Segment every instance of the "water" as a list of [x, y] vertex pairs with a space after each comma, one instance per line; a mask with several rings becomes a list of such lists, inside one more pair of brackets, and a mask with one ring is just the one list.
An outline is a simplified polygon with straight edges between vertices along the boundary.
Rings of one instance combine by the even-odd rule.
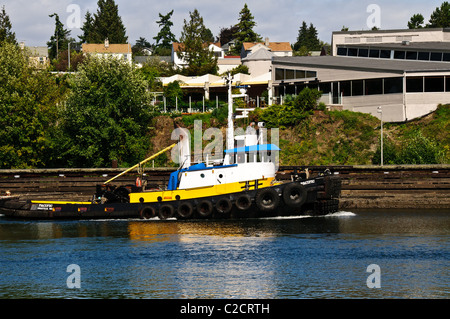
[[[163, 221], [157, 220], [33, 222], [10, 220], [0, 216], [0, 298], [192, 298], [222, 299], [235, 298], [293, 299], [306, 298], [449, 298], [449, 263], [450, 211], [377, 211], [340, 212], [324, 217], [300, 217], [222, 221]], [[368, 288], [368, 276], [379, 275], [371, 283], [379, 283], [380, 288]], [[73, 264], [79, 265], [80, 273], [67, 272], [67, 267]], [[368, 272], [367, 267], [373, 264], [379, 265], [379, 273]], [[70, 289], [68, 283], [76, 283], [75, 278], [79, 278], [81, 287]]]

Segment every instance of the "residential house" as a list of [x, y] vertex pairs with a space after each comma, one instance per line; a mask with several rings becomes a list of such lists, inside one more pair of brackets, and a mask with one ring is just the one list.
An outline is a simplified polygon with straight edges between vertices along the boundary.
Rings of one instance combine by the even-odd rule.
[[[179, 68], [183, 68], [187, 66], [187, 62], [183, 59], [179, 57], [178, 52], [184, 53], [184, 44], [182, 43], [174, 42], [172, 45], [172, 60], [175, 66]], [[216, 42], [218, 43], [204, 43], [204, 46], [208, 46], [209, 50], [213, 52], [215, 56], [219, 59], [223, 59], [225, 57], [225, 53], [221, 47], [220, 42]]]
[[21, 42], [19, 45], [21, 49], [26, 51], [29, 58], [29, 64], [34, 67], [41, 69], [42, 68], [44, 69], [48, 67], [50, 63], [48, 48], [45, 46], [25, 46], [25, 42]]
[[265, 42], [244, 42], [241, 49], [241, 58], [243, 59], [262, 48], [273, 53], [275, 55], [273, 56], [288, 57], [293, 56], [293, 51], [291, 46], [289, 42], [270, 42], [268, 37], [267, 39], [266, 37]]
[[126, 61], [131, 64], [132, 62], [132, 51], [131, 44], [110, 44], [108, 40], [105, 40], [104, 44], [82, 44], [82, 53], [100, 57], [109, 56], [115, 57], [121, 60]]

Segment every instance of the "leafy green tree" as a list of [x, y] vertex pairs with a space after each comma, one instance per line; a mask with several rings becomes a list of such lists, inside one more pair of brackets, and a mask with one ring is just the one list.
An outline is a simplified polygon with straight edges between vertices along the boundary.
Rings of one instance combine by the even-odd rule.
[[57, 120], [57, 107], [62, 95], [54, 77], [45, 71], [36, 70], [30, 67], [27, 58], [19, 47], [11, 43], [3, 42], [0, 47], [0, 167], [5, 169], [18, 168], [39, 168], [46, 167], [52, 162], [55, 146], [53, 142]]
[[71, 93], [68, 98], [65, 109], [62, 115], [63, 119], [61, 127], [63, 133], [60, 143], [62, 147], [60, 160], [64, 166], [75, 167], [110, 167], [112, 160], [118, 160], [119, 165], [126, 166], [138, 162], [144, 158], [149, 147], [150, 140], [147, 135], [153, 110], [151, 103], [152, 96], [147, 89], [148, 85], [139, 72], [132, 65], [112, 57], [108, 58], [89, 57], [87, 61], [80, 66], [78, 71], [71, 83]]
[[202, 37], [207, 30], [203, 22], [203, 19], [200, 15], [197, 9], [190, 13], [190, 20], [188, 21], [184, 20], [184, 24], [180, 41], [183, 45], [182, 51], [177, 53], [180, 58], [185, 60], [188, 65], [184, 72], [188, 75], [202, 75], [210, 73], [215, 75], [217, 72], [217, 57], [215, 57], [213, 52], [209, 50], [208, 43], [205, 43]]
[[408, 28], [410, 29], [414, 29], [423, 28], [424, 20], [424, 18], [422, 14], [414, 14], [408, 23]]
[[450, 27], [450, 6], [449, 2], [446, 1], [441, 4], [441, 6], [436, 8], [431, 15], [429, 22], [429, 27], [434, 28], [445, 28]]
[[180, 85], [179, 81], [174, 81], [170, 83], [164, 88], [164, 94], [166, 98], [166, 100], [169, 106], [173, 106], [172, 107], [176, 105], [176, 99], [178, 98], [179, 103], [183, 97], [183, 92], [180, 86]]
[[253, 30], [257, 24], [254, 20], [254, 18], [249, 9], [246, 3], [242, 9], [239, 14], [239, 21], [237, 25], [237, 30], [234, 34], [234, 38], [236, 39], [236, 43], [233, 52], [238, 55], [240, 55], [243, 42], [262, 42], [262, 37]]
[[96, 14], [94, 14], [94, 20], [92, 24], [92, 33], [89, 33], [89, 39], [94, 43], [103, 43], [107, 38], [111, 44], [127, 44], [128, 38], [126, 35], [126, 30], [123, 23], [118, 11], [118, 6], [114, 0], [99, 0], [97, 4], [98, 5], [98, 9]]
[[57, 59], [60, 52], [68, 49], [69, 42], [73, 42], [73, 39], [69, 37], [70, 35], [70, 31], [64, 28], [64, 24], [60, 21], [59, 14], [54, 13], [48, 16], [52, 18], [55, 17], [55, 28], [54, 35], [52, 35], [49, 42], [46, 43], [49, 48], [49, 55], [50, 59]]
[[174, 10], [173, 10], [165, 15], [159, 14], [160, 20], [157, 22], [160, 28], [159, 34], [153, 38], [156, 42], [156, 54], [161, 55], [170, 55], [166, 53], [171, 52], [172, 43], [176, 41], [176, 36], [172, 33], [171, 28], [173, 26], [173, 22], [171, 20]]
[[12, 30], [12, 25], [8, 16], [5, 10], [5, 6], [3, 6], [1, 11], [0, 12], [0, 43], [5, 41], [8, 42], [16, 44], [17, 43], [15, 34]]

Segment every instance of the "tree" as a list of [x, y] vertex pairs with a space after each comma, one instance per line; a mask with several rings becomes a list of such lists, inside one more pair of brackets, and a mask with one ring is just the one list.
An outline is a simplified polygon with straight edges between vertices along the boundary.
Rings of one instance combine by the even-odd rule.
[[309, 28], [304, 20], [299, 30], [297, 41], [294, 45], [294, 51], [299, 51], [296, 55], [307, 55], [311, 51], [316, 51], [321, 49], [323, 43], [319, 39], [317, 30], [311, 22]]
[[237, 30], [233, 37], [236, 39], [236, 44], [234, 50], [234, 54], [240, 55], [241, 47], [244, 42], [262, 42], [262, 37], [253, 30], [257, 25], [252, 14], [251, 13], [246, 3], [242, 9], [239, 14], [239, 21], [237, 25]]
[[217, 74], [217, 57], [215, 57], [213, 52], [209, 50], [208, 44], [202, 37], [205, 33], [206, 27], [204, 26], [203, 19], [200, 15], [197, 9], [192, 12], [190, 12], [190, 20], [188, 21], [184, 20], [184, 24], [180, 41], [183, 45], [182, 51], [177, 53], [180, 58], [185, 60], [188, 65], [185, 71], [189, 75], [203, 75], [208, 73]]
[[176, 37], [171, 31], [171, 27], [173, 26], [173, 22], [171, 20], [174, 10], [173, 10], [165, 15], [159, 14], [160, 20], [157, 22], [160, 28], [160, 30], [156, 37], [152, 38], [156, 41], [156, 48], [155, 53], [159, 55], [166, 55], [171, 49], [173, 42], [176, 42]]
[[408, 23], [408, 28], [410, 29], [414, 29], [423, 28], [424, 20], [424, 18], [422, 14], [414, 14]]
[[146, 50], [150, 50], [152, 46], [145, 38], [141, 37], [137, 40], [135, 45], [132, 47], [132, 51], [133, 55], [143, 56], [148, 55], [149, 55], [147, 51], [146, 53]]
[[15, 44], [17, 43], [16, 39], [15, 34], [12, 30], [12, 25], [10, 21], [9, 17], [6, 13], [5, 8], [5, 6], [3, 6], [1, 11], [0, 12], [0, 43], [5, 41], [11, 43]]
[[61, 93], [54, 77], [45, 71], [37, 70], [29, 66], [28, 59], [17, 45], [3, 41], [0, 46], [0, 168], [8, 169], [15, 168], [36, 168], [49, 167], [57, 146], [53, 142], [53, 137], [56, 133], [57, 106], [61, 99]]
[[52, 35], [49, 42], [46, 43], [49, 48], [49, 53], [50, 59], [57, 59], [60, 51], [61, 52], [68, 49], [69, 42], [73, 42], [73, 39], [69, 37], [70, 31], [64, 28], [64, 24], [60, 21], [59, 15], [55, 13], [48, 16], [52, 18], [55, 17], [55, 28], [54, 35]]
[[237, 32], [238, 30], [238, 26], [236, 25], [232, 26], [228, 27], [230, 28], [221, 28], [220, 31], [218, 39], [222, 46], [231, 41], [234, 40], [234, 36]]
[[107, 38], [111, 44], [127, 44], [128, 38], [126, 35], [126, 30], [124, 26], [121, 18], [118, 12], [118, 5], [116, 5], [114, 0], [98, 0], [98, 9], [96, 14], [94, 14], [94, 20], [92, 26], [92, 34], [90, 34], [89, 39], [94, 43], [103, 43]]
[[60, 161], [64, 166], [75, 167], [110, 167], [112, 160], [118, 160], [120, 165], [125, 166], [136, 163], [146, 156], [150, 141], [147, 135], [153, 109], [151, 102], [152, 97], [147, 88], [147, 84], [137, 69], [128, 63], [113, 57], [106, 58], [90, 57], [80, 67], [71, 84], [72, 89], [67, 101], [62, 118], [61, 129], [63, 133], [59, 142], [62, 148]]
[[93, 43], [93, 38], [92, 40], [93, 34], [93, 29], [94, 19], [92, 15], [88, 10], [85, 16], [85, 21], [82, 28], [81, 29], [84, 33], [79, 37], [81, 41], [81, 43]]
[[429, 22], [429, 27], [434, 28], [445, 28], [450, 27], [450, 6], [449, 2], [446, 1], [442, 3], [441, 7], [437, 7], [433, 12], [431, 15]]

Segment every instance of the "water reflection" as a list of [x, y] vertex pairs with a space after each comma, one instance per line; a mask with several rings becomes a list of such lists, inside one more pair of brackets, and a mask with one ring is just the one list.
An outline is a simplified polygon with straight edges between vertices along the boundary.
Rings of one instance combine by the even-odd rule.
[[[156, 220], [37, 222], [12, 221], [0, 217], [0, 297], [115, 298], [394, 298], [448, 298], [449, 271], [448, 273], [450, 216], [449, 212], [429, 211], [355, 211], [323, 217], [308, 217], [206, 221], [164, 221]], [[82, 270], [82, 291], [69, 291], [65, 286], [67, 264], [78, 263]], [[365, 284], [367, 276], [366, 267], [374, 262], [382, 268], [382, 289], [368, 289]]]

